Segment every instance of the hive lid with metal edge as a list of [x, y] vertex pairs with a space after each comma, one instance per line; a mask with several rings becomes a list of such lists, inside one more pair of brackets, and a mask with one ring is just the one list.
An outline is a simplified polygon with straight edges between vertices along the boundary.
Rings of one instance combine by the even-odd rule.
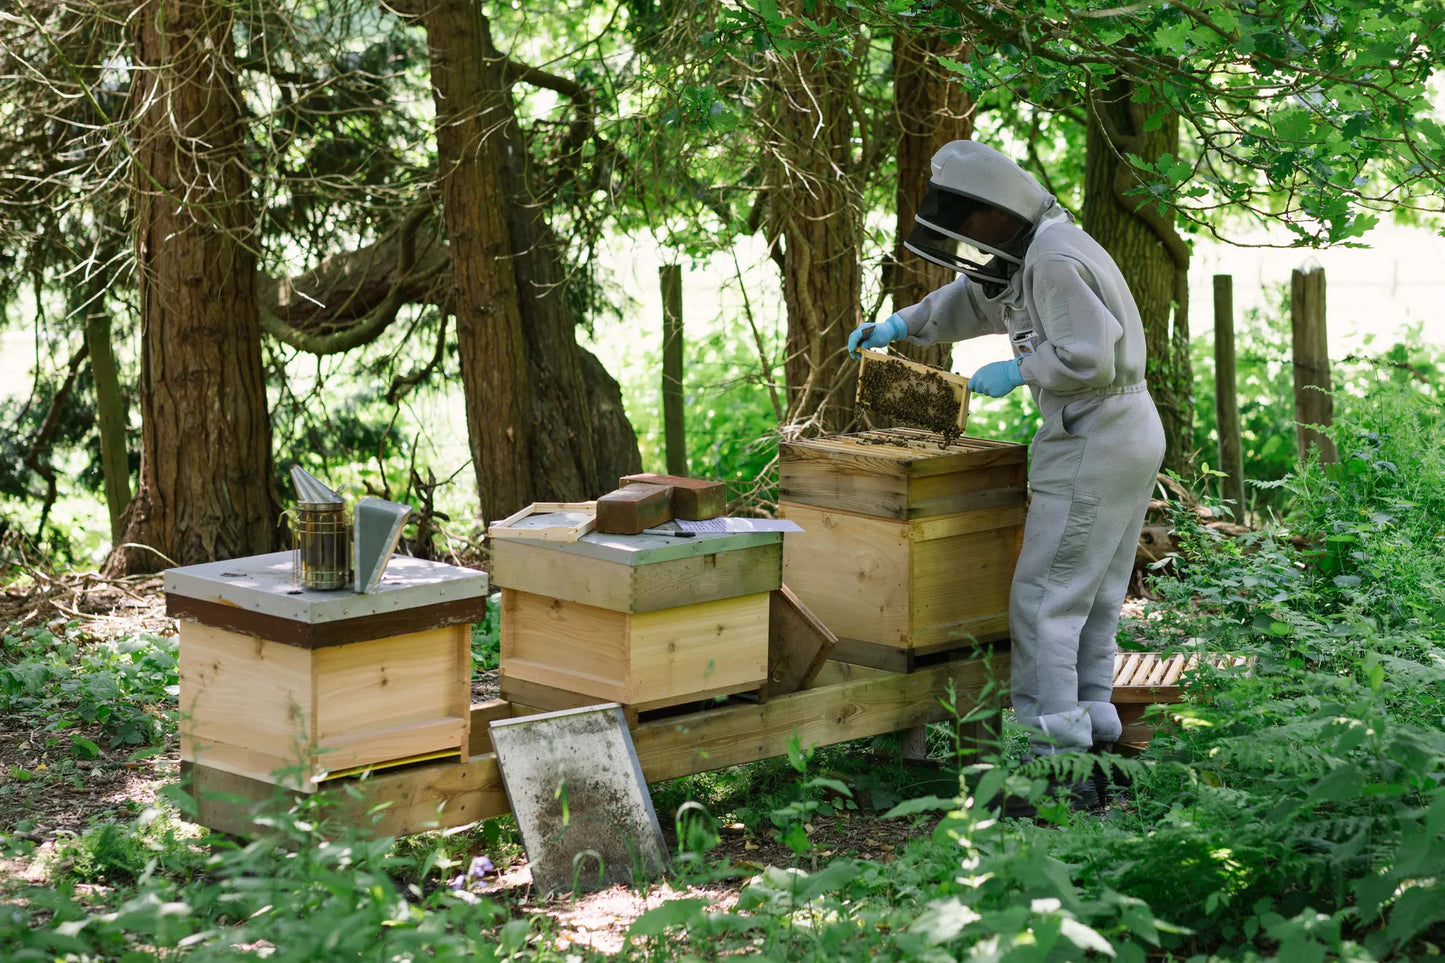
[[290, 474], [300, 503], [316, 505], [341, 505], [344, 501], [338, 493], [299, 465], [293, 465], [290, 469]]
[[375, 590], [394, 551], [403, 526], [411, 511], [409, 506], [373, 497], [364, 497], [356, 503], [353, 514], [353, 563], [355, 575], [354, 587], [357, 592], [365, 594]]

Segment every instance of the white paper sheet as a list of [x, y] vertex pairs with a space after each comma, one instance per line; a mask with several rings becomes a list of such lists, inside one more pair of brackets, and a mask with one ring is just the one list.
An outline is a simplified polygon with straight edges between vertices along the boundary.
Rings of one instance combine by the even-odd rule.
[[706, 533], [786, 532], [800, 532], [804, 530], [796, 522], [786, 519], [745, 518], [737, 517], [717, 517], [715, 518], [696, 521], [675, 519], [674, 523], [683, 531]]

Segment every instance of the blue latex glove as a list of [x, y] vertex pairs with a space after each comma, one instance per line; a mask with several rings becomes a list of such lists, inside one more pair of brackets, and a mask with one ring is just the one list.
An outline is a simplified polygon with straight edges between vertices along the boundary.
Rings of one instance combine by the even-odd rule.
[[850, 357], [857, 359], [859, 348], [884, 349], [894, 341], [903, 339], [908, 333], [907, 325], [899, 314], [895, 313], [881, 323], [860, 325], [850, 334], [847, 347]]
[[978, 369], [968, 383], [970, 391], [989, 397], [996, 398], [1004, 396], [1024, 383], [1018, 359], [989, 363]]

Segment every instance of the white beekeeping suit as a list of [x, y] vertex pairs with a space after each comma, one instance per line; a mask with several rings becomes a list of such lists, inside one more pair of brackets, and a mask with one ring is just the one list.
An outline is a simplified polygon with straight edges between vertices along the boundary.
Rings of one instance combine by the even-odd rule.
[[[992, 148], [968, 140], [948, 144], [932, 158], [932, 181], [907, 245], [917, 253], [960, 272], [960, 277], [895, 315], [893, 334], [923, 345], [1003, 332], [1009, 336], [1016, 360], [997, 363], [1011, 381], [998, 394], [1021, 381], [1030, 388], [1045, 420], [1032, 441], [1031, 492], [1022, 550], [1011, 589], [1012, 699], [1018, 720], [1037, 731], [1033, 747], [1040, 753], [1083, 750], [1114, 743], [1121, 735], [1120, 719], [1111, 702], [1115, 634], [1143, 519], [1164, 451], [1163, 429], [1145, 384], [1145, 337], [1137, 307], [1115, 262], [1068, 215], [1032, 176]], [[1020, 223], [1014, 236], [984, 244], [961, 229], [980, 205], [1013, 214]]]

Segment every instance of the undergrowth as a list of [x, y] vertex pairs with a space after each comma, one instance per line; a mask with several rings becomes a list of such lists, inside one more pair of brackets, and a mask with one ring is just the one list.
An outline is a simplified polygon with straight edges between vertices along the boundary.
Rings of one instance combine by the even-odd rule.
[[[793, 848], [790, 864], [752, 869], [735, 907], [717, 908], [702, 898], [672, 899], [632, 923], [622, 957], [641, 960], [717, 959], [738, 954], [776, 960], [1383, 960], [1437, 956], [1445, 944], [1445, 534], [1445, 411], [1425, 394], [1383, 389], [1352, 406], [1352, 419], [1336, 427], [1340, 465], [1306, 464], [1282, 482], [1292, 505], [1286, 525], [1230, 540], [1183, 512], [1174, 520], [1181, 551], [1154, 586], [1158, 599], [1132, 631], [1145, 648], [1243, 657], [1226, 670], [1202, 666], [1187, 677], [1184, 702], [1158, 711], [1159, 731], [1143, 757], [1112, 762], [1134, 779], [1129, 796], [1100, 816], [1046, 806], [1040, 823], [1001, 819], [992, 802], [1003, 790], [1038, 795], [1045, 770], [1001, 751], [930, 786], [894, 779], [856, 750], [792, 748], [786, 759], [657, 787], [658, 811], [678, 814], [678, 879], [714, 879], [741, 871], [717, 858], [717, 817], [737, 819]], [[181, 831], [193, 804], [178, 790], [133, 820], [99, 824], [58, 850], [50, 887], [7, 886], [0, 897], [0, 956], [7, 960], [110, 959], [582, 959], [588, 952], [559, 942], [547, 919], [468, 892], [466, 864], [478, 846], [477, 834], [373, 841], [343, 827], [329, 828], [322, 800], [271, 807], [269, 836], [244, 843]], [[82, 671], [56, 672], [41, 652], [69, 651], [61, 634], [36, 645], [7, 641], [0, 673], [5, 711], [106, 724], [86, 701]], [[824, 856], [809, 848], [806, 823], [827, 813], [851, 814], [888, 806], [914, 834], [890, 861]], [[119, 646], [88, 656], [125, 691], [165, 692], [167, 672]], [[144, 713], [165, 723], [164, 702], [136, 703]]]

